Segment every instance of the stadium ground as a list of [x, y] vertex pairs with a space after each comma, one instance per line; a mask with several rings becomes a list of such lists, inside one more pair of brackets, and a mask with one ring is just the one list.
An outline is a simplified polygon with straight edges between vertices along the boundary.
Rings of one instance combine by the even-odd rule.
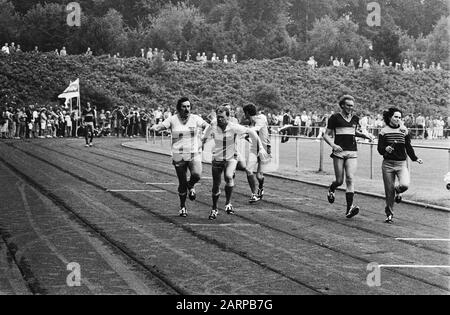
[[[325, 200], [323, 188], [284, 179], [268, 178], [266, 199], [256, 205], [248, 205], [248, 187], [243, 173], [238, 173], [234, 204], [238, 214], [230, 217], [222, 212], [217, 221], [209, 221], [211, 179], [210, 165], [204, 166], [204, 178], [197, 190], [198, 201], [188, 204], [189, 217], [184, 219], [177, 216], [178, 204], [176, 179], [169, 157], [122, 147], [122, 139], [98, 139], [94, 148], [84, 148], [81, 139], [24, 142], [0, 141], [0, 183], [3, 188], [0, 209], [0, 253], [7, 258], [0, 257], [0, 294], [189, 294], [212, 295], [234, 294], [238, 295], [353, 294], [449, 294], [450, 213], [401, 203], [396, 209], [395, 224], [385, 225], [381, 199], [359, 195], [358, 202], [362, 209], [361, 214], [350, 221], [344, 218], [344, 194], [338, 191], [336, 204], [331, 205]], [[81, 268], [81, 286], [69, 287], [67, 265], [75, 261]], [[370, 287], [366, 281], [371, 272], [366, 269], [370, 263], [380, 263], [380, 286]]]

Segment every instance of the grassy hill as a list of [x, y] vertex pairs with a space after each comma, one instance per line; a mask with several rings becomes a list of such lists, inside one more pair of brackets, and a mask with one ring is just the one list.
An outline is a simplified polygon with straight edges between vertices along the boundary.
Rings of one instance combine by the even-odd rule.
[[429, 70], [421, 72], [407, 73], [384, 68], [374, 68], [368, 71], [339, 68], [321, 68], [313, 71], [307, 68], [305, 63], [287, 58], [257, 61], [253, 60], [234, 65], [228, 64], [167, 63], [159, 64], [136, 58], [116, 60], [111, 58], [76, 56], [60, 57], [49, 54], [18, 54], [10, 56], [0, 54], [0, 106], [14, 102], [19, 105], [36, 103], [45, 104], [57, 101], [57, 96], [68, 86], [69, 80], [80, 78], [83, 103], [89, 100], [101, 108], [108, 108], [120, 104], [136, 106], [173, 106], [180, 96], [185, 95], [191, 98], [199, 111], [206, 111], [221, 103], [230, 102], [237, 105], [243, 105], [249, 101], [256, 102], [267, 109], [277, 110], [287, 107], [297, 110], [336, 110], [336, 98], [343, 93], [350, 93], [354, 95], [361, 110], [378, 113], [381, 109], [394, 105], [410, 112], [448, 115], [448, 102], [450, 95], [450, 72]]

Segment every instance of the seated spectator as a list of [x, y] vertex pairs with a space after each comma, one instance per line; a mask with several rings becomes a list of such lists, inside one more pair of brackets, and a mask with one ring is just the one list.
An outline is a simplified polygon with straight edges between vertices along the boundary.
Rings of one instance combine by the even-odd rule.
[[384, 59], [381, 59], [380, 64], [381, 67], [384, 67], [385, 65]]
[[178, 62], [178, 56], [176, 51], [174, 51], [172, 55], [172, 61], [176, 63]]
[[363, 69], [366, 70], [370, 69], [370, 65], [368, 59], [365, 59], [365, 61], [363, 65]]
[[5, 44], [2, 48], [1, 50], [3, 52], [1, 53], [10, 54], [10, 49], [9, 51], [8, 43], [5, 43]]
[[55, 49], [54, 54], [57, 56], [59, 56], [59, 52], [58, 49]]
[[185, 61], [188, 62], [192, 59], [190, 59], [191, 57], [191, 55], [189, 50], [187, 50], [186, 55]]
[[232, 54], [231, 60], [231, 64], [232, 62], [233, 64], [237, 63], [237, 59], [236, 54]]
[[64, 46], [60, 51], [60, 56], [67, 56], [66, 48]]
[[9, 48], [11, 54], [16, 52], [16, 49], [15, 44], [16, 43], [12, 42]]
[[92, 52], [90, 47], [88, 47], [86, 52], [85, 55], [88, 56], [92, 56]]
[[340, 66], [345, 66], [345, 62], [344, 62], [343, 58], [340, 58]]
[[226, 55], [224, 55], [223, 63], [226, 64], [230, 61], [228, 61], [228, 56]]
[[198, 62], [202, 62], [202, 58], [200, 53], [197, 53], [196, 60]]
[[441, 64], [439, 63], [437, 63], [436, 68], [436, 70], [442, 70]]
[[33, 52], [34, 53], [39, 53], [39, 51], [38, 46], [35, 46]]
[[333, 66], [335, 67], [339, 67], [340, 65], [339, 61], [338, 60], [336, 56], [335, 59], [333, 61]]
[[21, 47], [18, 43], [16, 51], [18, 53], [23, 52], [21, 49]]
[[355, 68], [354, 59], [350, 59], [350, 61], [347, 66], [347, 67], [351, 68]]
[[202, 58], [201, 62], [204, 63], [206, 63], [208, 60], [205, 52], [203, 52], [201, 58]]

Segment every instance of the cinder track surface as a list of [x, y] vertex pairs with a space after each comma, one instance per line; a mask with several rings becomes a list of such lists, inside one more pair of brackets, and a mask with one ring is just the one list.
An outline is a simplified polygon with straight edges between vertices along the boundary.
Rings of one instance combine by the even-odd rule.
[[[270, 177], [266, 178], [266, 194], [264, 200], [255, 205], [248, 205], [249, 190], [244, 173], [238, 172], [233, 202], [237, 215], [231, 216], [222, 213], [215, 222], [209, 221], [211, 178], [210, 165], [204, 165], [203, 179], [197, 189], [197, 201], [188, 203], [188, 218], [178, 218], [177, 179], [169, 158], [161, 155], [127, 149], [121, 146], [122, 140], [98, 139], [93, 148], [83, 148], [83, 140], [60, 140], [0, 143], [0, 183], [3, 187], [0, 208], [0, 232], [4, 250], [15, 264], [31, 294], [186, 294], [283, 295], [306, 294], [450, 294], [450, 268], [381, 268], [381, 287], [368, 287], [366, 280], [368, 274], [367, 265], [374, 262], [385, 265], [426, 265], [449, 266], [450, 242], [426, 240], [400, 240], [396, 238], [421, 239], [450, 239], [450, 214], [409, 205], [397, 205], [394, 225], [384, 224], [384, 204], [379, 198], [356, 196], [362, 210], [360, 215], [351, 220], [345, 219], [345, 195], [338, 192], [335, 205], [328, 204], [323, 188]], [[69, 287], [66, 282], [69, 262], [77, 262], [81, 268], [81, 287]], [[5, 285], [4, 294], [20, 293]]]

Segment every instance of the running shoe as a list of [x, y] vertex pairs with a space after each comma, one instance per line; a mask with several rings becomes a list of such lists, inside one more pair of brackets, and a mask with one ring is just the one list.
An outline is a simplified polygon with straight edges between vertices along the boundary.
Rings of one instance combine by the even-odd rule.
[[395, 192], [395, 202], [397, 203], [401, 203], [402, 201], [402, 195], [396, 191]]
[[187, 211], [185, 207], [184, 207], [180, 209], [179, 214], [180, 217], [187, 217]]
[[262, 188], [263, 189], [258, 189], [257, 196], [260, 200], [262, 200], [264, 195], [264, 189]]
[[209, 220], [215, 220], [217, 218], [218, 214], [218, 210], [216, 209], [212, 209], [209, 216]]
[[329, 189], [327, 196], [329, 203], [332, 204], [335, 202], [335, 192], [333, 192], [330, 190]]
[[346, 214], [346, 218], [348, 218], [348, 219], [352, 218], [358, 214], [360, 210], [361, 209], [357, 206], [352, 205], [350, 209], [348, 210]]
[[260, 201], [260, 199], [256, 194], [252, 194], [251, 198], [249, 199], [249, 203], [255, 203], [259, 201]]
[[86, 143], [85, 147], [89, 147], [88, 143], [87, 145]]
[[387, 217], [385, 221], [387, 223], [393, 223], [393, 213], [387, 208], [385, 208], [386, 217]]
[[192, 189], [189, 189], [189, 193], [188, 195], [190, 200], [192, 201], [196, 200], [196, 192], [194, 188], [190, 188]]
[[90, 142], [89, 147], [92, 147], [94, 145], [91, 143]]
[[233, 206], [230, 204], [229, 204], [225, 206], [225, 210], [227, 214], [231, 215], [235, 214], [235, 212]]

